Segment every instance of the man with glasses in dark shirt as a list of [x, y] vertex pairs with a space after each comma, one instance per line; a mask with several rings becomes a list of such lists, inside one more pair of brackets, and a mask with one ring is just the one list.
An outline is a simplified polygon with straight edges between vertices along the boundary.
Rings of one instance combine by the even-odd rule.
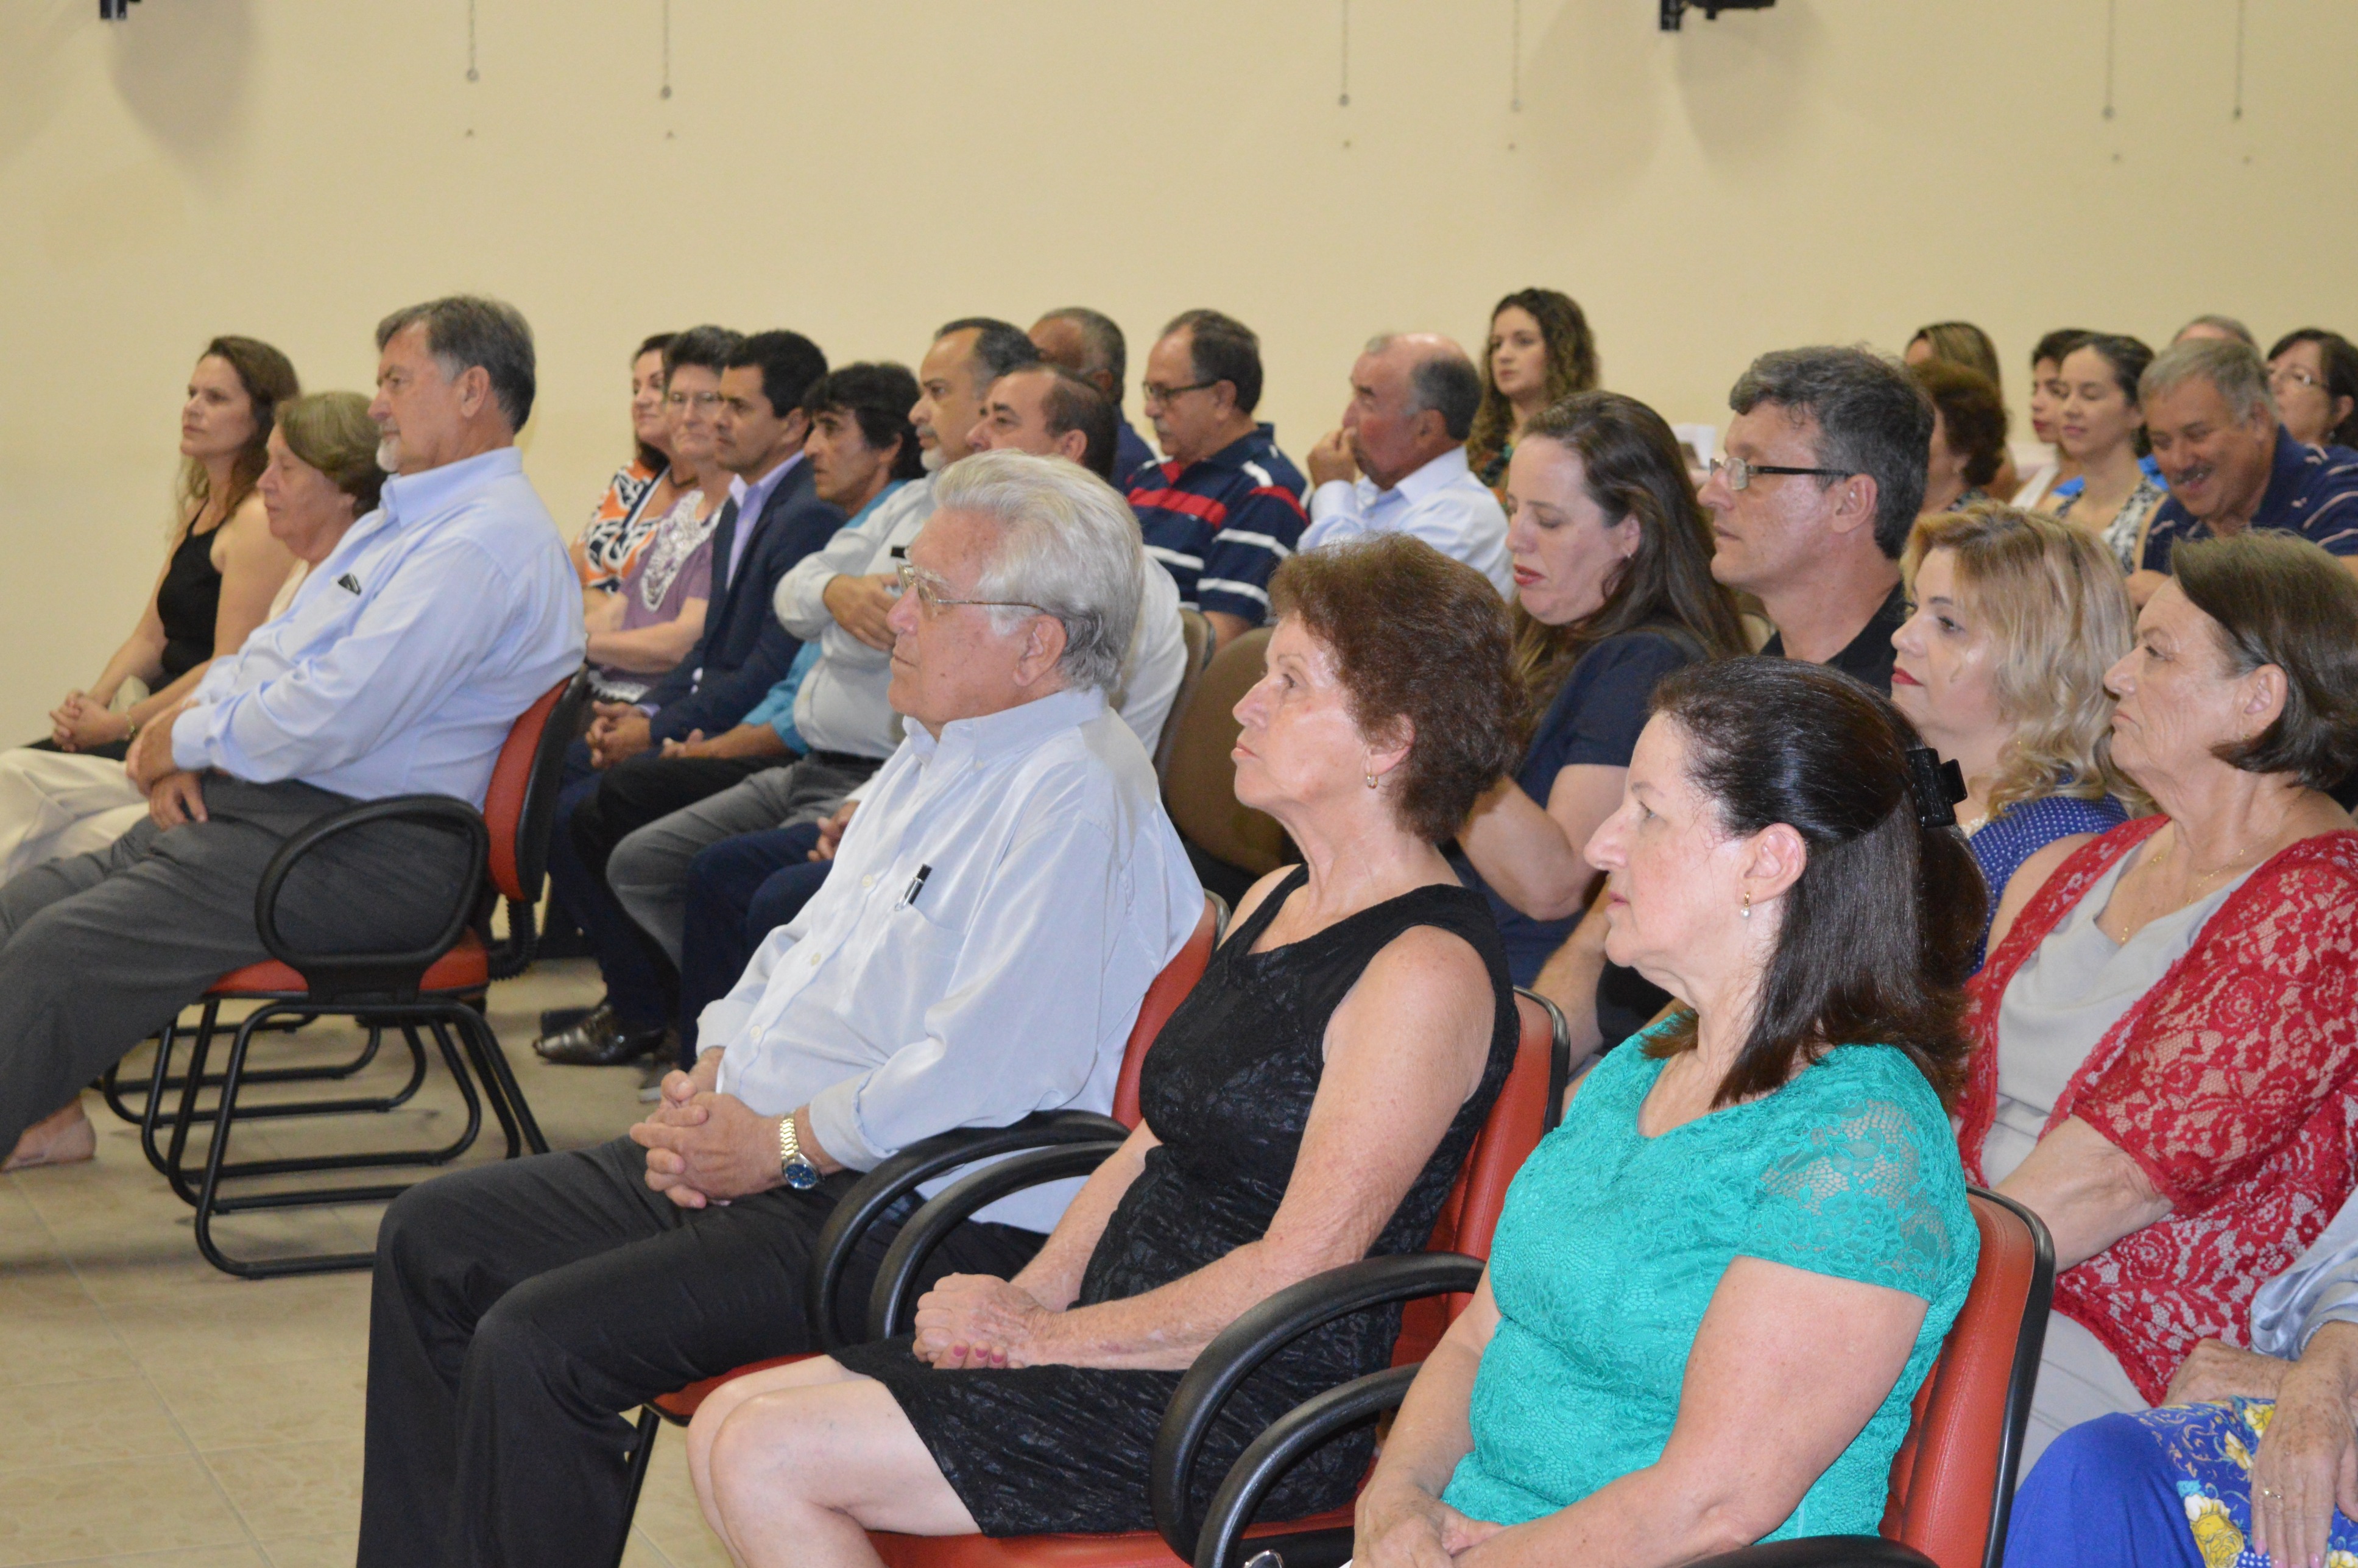
[[1253, 420], [1263, 381], [1257, 337], [1248, 327], [1215, 310], [1185, 311], [1168, 325], [1147, 359], [1143, 407], [1167, 460], [1141, 469], [1129, 479], [1129, 497], [1151, 556], [1171, 573], [1184, 603], [1202, 611], [1220, 646], [1268, 619], [1268, 578], [1294, 549], [1307, 523], [1303, 474], [1276, 447], [1272, 426]]
[[1714, 578], [1731, 588], [1756, 595], [1775, 631], [1762, 653], [1826, 664], [1887, 695], [1894, 659], [1891, 637], [1905, 617], [1898, 562], [1923, 499], [1933, 415], [1929, 400], [1899, 365], [1863, 348], [1815, 347], [1765, 353], [1735, 384], [1724, 458], [1715, 461], [1699, 499], [1713, 514]]

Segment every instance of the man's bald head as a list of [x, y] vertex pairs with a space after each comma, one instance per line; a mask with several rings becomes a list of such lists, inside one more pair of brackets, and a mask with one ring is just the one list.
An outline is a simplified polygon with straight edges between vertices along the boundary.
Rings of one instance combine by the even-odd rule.
[[1444, 336], [1429, 333], [1396, 333], [1379, 336], [1368, 343], [1352, 372], [1352, 398], [1342, 420], [1357, 462], [1379, 488], [1386, 489], [1465, 441], [1482, 395], [1479, 371], [1460, 345]]

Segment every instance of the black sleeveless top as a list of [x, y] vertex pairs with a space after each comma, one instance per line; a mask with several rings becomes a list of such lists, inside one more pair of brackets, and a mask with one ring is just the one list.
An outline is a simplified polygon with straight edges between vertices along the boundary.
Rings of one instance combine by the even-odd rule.
[[167, 638], [161, 659], [166, 685], [212, 656], [223, 574], [212, 565], [211, 551], [220, 525], [203, 534], [188, 531], [173, 554], [157, 593], [157, 609]]
[[[1374, 905], [1294, 943], [1259, 953], [1249, 950], [1308, 874], [1297, 867], [1217, 948], [1203, 979], [1175, 1012], [1145, 1061], [1140, 1082], [1141, 1116], [1159, 1140], [1096, 1246], [1080, 1288], [1079, 1304], [1135, 1296], [1194, 1271], [1266, 1233], [1291, 1181], [1304, 1127], [1323, 1075], [1327, 1022], [1376, 954], [1412, 926], [1433, 925], [1463, 936], [1490, 968], [1496, 1002], [1491, 1049], [1483, 1076], [1368, 1254], [1401, 1254], [1423, 1248], [1449, 1188], [1513, 1063], [1520, 1028], [1500, 936], [1481, 896], [1461, 887], [1434, 884]], [[1390, 1357], [1397, 1311], [1363, 1314], [1301, 1340], [1276, 1358], [1317, 1389], [1380, 1368]]]
[[[1462, 936], [1482, 957], [1494, 989], [1494, 1030], [1483, 1076], [1368, 1251], [1370, 1256], [1410, 1252], [1424, 1247], [1445, 1196], [1515, 1060], [1520, 1027], [1502, 944], [1483, 898], [1462, 886], [1426, 886], [1356, 914], [1299, 941], [1256, 955], [1249, 950], [1307, 874], [1297, 867], [1214, 953], [1205, 975], [1166, 1023], [1145, 1061], [1140, 1087], [1143, 1119], [1160, 1140], [1103, 1230], [1084, 1273], [1076, 1305], [1129, 1298], [1177, 1280], [1264, 1236], [1292, 1178], [1305, 1123], [1323, 1075], [1325, 1035], [1332, 1015], [1375, 955], [1408, 928], [1429, 925]], [[1057, 1366], [942, 1372], [914, 1361], [905, 1338], [849, 1348], [837, 1359], [883, 1382], [986, 1535], [1151, 1529], [1148, 1467], [1157, 1429], [1181, 1373]], [[1386, 1366], [1398, 1331], [1398, 1307], [1362, 1313], [1306, 1336], [1275, 1356], [1237, 1390], [1207, 1437], [1195, 1477], [1198, 1508], [1258, 1431], [1303, 1399]], [[1269, 1518], [1299, 1517], [1347, 1502], [1365, 1472], [1372, 1438], [1361, 1430], [1305, 1456], [1266, 1501]]]

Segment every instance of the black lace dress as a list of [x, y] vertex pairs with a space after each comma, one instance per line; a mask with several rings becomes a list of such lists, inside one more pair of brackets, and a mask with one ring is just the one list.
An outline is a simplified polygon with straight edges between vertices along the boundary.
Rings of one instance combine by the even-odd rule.
[[[1076, 1306], [1136, 1296], [1193, 1272], [1265, 1233], [1289, 1183], [1321, 1073], [1327, 1021], [1374, 956], [1406, 929], [1427, 925], [1462, 935], [1482, 957], [1495, 989], [1495, 1022], [1487, 1071], [1369, 1252], [1371, 1256], [1411, 1252], [1424, 1246], [1444, 1200], [1514, 1060], [1519, 1026], [1502, 944], [1483, 898], [1463, 887], [1424, 887], [1348, 917], [1299, 942], [1257, 954], [1249, 949], [1307, 874], [1297, 870], [1217, 948], [1203, 979], [1166, 1024], [1142, 1069], [1140, 1104], [1160, 1141], [1114, 1212], [1086, 1268]], [[1181, 1373], [1057, 1367], [938, 1371], [913, 1358], [905, 1337], [842, 1352], [842, 1365], [884, 1382], [986, 1535], [1152, 1529], [1148, 1465], [1158, 1427]], [[1274, 1357], [1232, 1397], [1206, 1446], [1195, 1477], [1200, 1507], [1252, 1436], [1301, 1400], [1388, 1365], [1400, 1315], [1396, 1306], [1359, 1314], [1305, 1336]], [[1371, 1440], [1364, 1433], [1331, 1444], [1296, 1467], [1268, 1499], [1269, 1518], [1298, 1517], [1347, 1503], [1368, 1465]]]

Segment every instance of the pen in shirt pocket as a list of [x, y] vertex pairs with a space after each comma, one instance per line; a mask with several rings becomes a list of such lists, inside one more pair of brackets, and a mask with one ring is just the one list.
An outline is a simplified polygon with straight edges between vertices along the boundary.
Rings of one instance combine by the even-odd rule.
[[896, 905], [896, 909], [913, 907], [933, 870], [929, 862], [920, 865], [912, 881]]

